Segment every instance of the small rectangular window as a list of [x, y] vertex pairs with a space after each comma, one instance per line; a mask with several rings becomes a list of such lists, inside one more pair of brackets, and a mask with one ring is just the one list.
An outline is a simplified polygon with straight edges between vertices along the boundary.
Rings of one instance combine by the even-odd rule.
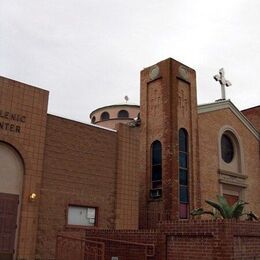
[[69, 205], [68, 210], [68, 225], [86, 226], [86, 227], [90, 226], [95, 226], [96, 224], [96, 208], [92, 207], [79, 206], [73, 205]]

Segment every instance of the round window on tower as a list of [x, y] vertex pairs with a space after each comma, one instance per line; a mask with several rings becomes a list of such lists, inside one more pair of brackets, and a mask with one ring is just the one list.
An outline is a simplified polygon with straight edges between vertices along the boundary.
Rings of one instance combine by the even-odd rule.
[[223, 134], [221, 138], [221, 156], [224, 161], [224, 162], [229, 163], [233, 160], [234, 154], [234, 148], [233, 143], [231, 139], [228, 135], [224, 134]]

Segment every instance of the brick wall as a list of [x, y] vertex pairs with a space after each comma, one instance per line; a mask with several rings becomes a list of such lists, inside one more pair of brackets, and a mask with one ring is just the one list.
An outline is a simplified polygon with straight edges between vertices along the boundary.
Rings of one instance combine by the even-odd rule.
[[[119, 257], [119, 260], [130, 260], [134, 259], [143, 260], [147, 259], [145, 252], [154, 256], [148, 258], [152, 260], [158, 259], [159, 260], [165, 259], [166, 246], [165, 241], [165, 236], [158, 230], [86, 230], [86, 239], [101, 241], [105, 243], [105, 254], [106, 260], [110, 260], [113, 255]], [[154, 252], [152, 249], [154, 245]]]
[[116, 173], [116, 151], [117, 137], [115, 131], [111, 131], [50, 115], [48, 115], [45, 149], [44, 170], [41, 193], [37, 250], [37, 257], [41, 259], [48, 259], [54, 257], [56, 236], [58, 232], [67, 228], [67, 221], [66, 217], [68, 204], [75, 204], [85, 206], [98, 207], [98, 213], [97, 224], [99, 228], [108, 228], [113, 229], [115, 226], [115, 195]]
[[[159, 224], [157, 229], [153, 230], [124, 230], [118, 231], [114, 230], [90, 230], [86, 231], [86, 238], [105, 242], [106, 248], [111, 246], [111, 250], [106, 249], [106, 259], [111, 259], [111, 256], [119, 256], [119, 260], [138, 259], [143, 259], [144, 255], [141, 247], [125, 243], [125, 241], [148, 244], [153, 244], [155, 247], [155, 255], [148, 259], [155, 260], [167, 259], [164, 254], [166, 252], [168, 260], [209, 259], [223, 260], [232, 259], [254, 259], [254, 257], [260, 257], [260, 222], [237, 221], [231, 220], [220, 220], [216, 221], [210, 220], [191, 220], [187, 221], [166, 222]], [[120, 240], [123, 242], [109, 242], [108, 239], [115, 240]], [[138, 251], [141, 258], [135, 258]]]
[[[141, 112], [140, 155], [140, 172], [141, 176], [140, 187], [140, 228], [149, 228], [153, 227], [157, 215], [161, 218], [171, 217], [173, 219], [178, 219], [180, 210], [179, 187], [179, 129], [183, 128], [187, 129], [189, 142], [188, 182], [189, 188], [189, 199], [184, 203], [188, 203], [190, 208], [198, 207], [200, 204], [200, 187], [198, 165], [198, 137], [197, 114], [196, 91], [196, 74], [194, 70], [172, 59], [167, 59], [153, 66], [144, 69], [141, 73], [141, 104], [140, 108]], [[151, 180], [151, 145], [156, 140], [160, 141], [162, 146], [162, 196], [159, 198], [151, 198], [149, 193], [152, 187]]]
[[[30, 86], [26, 84], [5, 78], [0, 77], [0, 108], [1, 112], [0, 123], [0, 141], [4, 142], [14, 147], [20, 155], [24, 164], [23, 189], [22, 193], [19, 199], [20, 203], [20, 216], [18, 223], [17, 247], [15, 251], [17, 259], [34, 259], [35, 255], [36, 235], [38, 220], [39, 197], [43, 170], [43, 164], [46, 124], [47, 118], [48, 91]], [[29, 202], [29, 195], [34, 192], [38, 196], [35, 202]]]
[[[242, 180], [246, 185], [243, 189], [243, 195], [242, 199], [250, 203], [246, 208], [255, 212], [259, 215], [260, 213], [260, 192], [259, 188], [260, 180], [259, 173], [260, 169], [259, 148], [259, 141], [237, 117], [230, 109], [223, 109], [215, 111], [199, 114], [199, 136], [200, 158], [201, 193], [202, 201], [202, 206], [205, 207], [205, 200], [208, 199], [216, 200], [216, 196], [221, 191], [219, 182], [220, 174], [219, 175], [221, 153], [219, 144], [220, 140], [220, 132], [223, 126], [228, 127], [234, 130], [239, 141], [239, 145], [241, 150], [242, 168], [240, 174], [246, 178]], [[230, 177], [231, 183], [235, 181], [233, 176]]]
[[139, 199], [139, 178], [140, 180], [139, 171], [139, 128], [133, 128], [121, 123], [116, 126], [117, 130], [117, 173], [116, 196], [116, 229], [138, 229], [138, 223], [139, 209], [138, 205]]
[[237, 221], [231, 220], [208, 221], [198, 220], [199, 221], [192, 220], [188, 222], [183, 221], [174, 223], [163, 224], [159, 227], [166, 232], [167, 240], [167, 249], [168, 259], [222, 259], [241, 259], [241, 257], [248, 257], [245, 259], [250, 259], [256, 256], [260, 257], [260, 222]]
[[256, 130], [257, 128], [259, 132], [260, 130], [260, 106], [257, 106], [252, 108], [246, 109], [241, 111], [251, 122], [256, 128]]

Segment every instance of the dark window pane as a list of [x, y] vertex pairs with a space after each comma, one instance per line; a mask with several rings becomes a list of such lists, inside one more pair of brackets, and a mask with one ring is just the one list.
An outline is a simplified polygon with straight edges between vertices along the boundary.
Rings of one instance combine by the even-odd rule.
[[109, 120], [110, 116], [108, 112], [103, 112], [101, 115], [101, 120]]
[[155, 165], [157, 166], [152, 166], [152, 181], [154, 181], [161, 180], [162, 178], [162, 170], [161, 165]]
[[155, 141], [152, 145], [152, 162], [153, 166], [155, 164], [161, 164], [161, 152], [162, 154], [161, 147], [161, 143], [159, 141]]
[[128, 118], [129, 116], [129, 115], [128, 111], [124, 110], [122, 110], [118, 112], [118, 117], [121, 118]]
[[188, 203], [188, 188], [189, 187], [185, 186], [180, 185], [180, 202]]
[[155, 149], [153, 151], [152, 162], [153, 166], [155, 164], [161, 164], [161, 150], [157, 149]]
[[187, 154], [183, 152], [180, 152], [179, 155], [179, 165], [180, 163], [179, 167], [186, 168], [187, 168]]
[[156, 150], [161, 150], [161, 145], [160, 141], [154, 141], [152, 144], [153, 149]]
[[188, 183], [188, 175], [187, 170], [181, 169], [180, 168], [179, 175], [179, 184], [182, 185], [186, 185], [187, 187]]
[[151, 164], [152, 185], [152, 189], [157, 189], [157, 190], [162, 188], [162, 147], [160, 141], [156, 140], [158, 141], [154, 141], [151, 146], [151, 161], [152, 166]]
[[152, 189], [158, 189], [162, 188], [162, 181], [161, 180], [159, 181], [153, 181], [152, 184]]
[[188, 150], [189, 152], [188, 145], [188, 135], [187, 131], [183, 128], [182, 127], [179, 131], [179, 198], [180, 202], [179, 213], [179, 218], [184, 219], [188, 218], [188, 203], [189, 199], [188, 184]]
[[179, 132], [179, 150], [185, 152], [187, 152], [188, 145], [187, 141], [188, 143], [187, 133], [185, 129], [180, 129]]
[[231, 140], [228, 136], [224, 134], [221, 138], [221, 152], [222, 158], [226, 163], [230, 163], [232, 160], [234, 155], [234, 151], [233, 144]]

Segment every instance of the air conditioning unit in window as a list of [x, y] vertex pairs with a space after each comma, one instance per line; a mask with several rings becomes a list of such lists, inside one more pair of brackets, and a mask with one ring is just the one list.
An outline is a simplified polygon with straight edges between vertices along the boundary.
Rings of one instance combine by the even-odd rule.
[[162, 189], [151, 189], [150, 192], [150, 197], [154, 199], [160, 198], [162, 195]]

